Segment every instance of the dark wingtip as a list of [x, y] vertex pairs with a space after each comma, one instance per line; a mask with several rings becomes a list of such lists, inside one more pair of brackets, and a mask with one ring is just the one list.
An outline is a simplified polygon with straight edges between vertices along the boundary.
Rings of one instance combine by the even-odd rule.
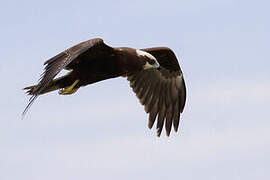
[[26, 114], [31, 106], [34, 102], [38, 96], [39, 95], [34, 95], [30, 98], [29, 102], [30, 101], [22, 113], [21, 117], [22, 119], [23, 120]]
[[170, 132], [172, 131], [166, 131], [167, 138], [168, 137], [170, 136]]
[[159, 129], [157, 129], [157, 137], [160, 137], [162, 131]]
[[179, 124], [178, 126], [174, 126], [174, 131], [177, 132], [178, 132], [178, 130]]

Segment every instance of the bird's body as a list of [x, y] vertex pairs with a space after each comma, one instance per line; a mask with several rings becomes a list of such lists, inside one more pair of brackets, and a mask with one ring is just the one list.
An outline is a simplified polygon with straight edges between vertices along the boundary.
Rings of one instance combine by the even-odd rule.
[[[81, 43], [72, 47], [50, 59], [44, 63], [45, 67], [45, 71], [39, 83], [34, 86], [26, 87], [28, 94], [32, 95], [30, 101], [23, 114], [25, 114], [28, 109], [38, 96], [56, 90], [60, 90], [60, 94], [65, 95], [75, 93], [80, 87], [111, 78], [121, 77], [127, 77], [130, 82], [133, 89], [137, 96], [145, 107], [146, 112], [150, 113], [149, 120], [149, 127], [151, 128], [158, 114], [158, 120], [157, 125], [159, 137], [166, 118], [166, 125], [167, 135], [169, 135], [172, 124], [177, 132], [179, 122], [180, 114], [183, 110], [185, 104], [186, 94], [185, 85], [181, 69], [173, 52], [168, 48], [152, 48], [139, 50], [137, 49], [125, 47], [114, 48], [105, 44], [102, 39], [96, 38]], [[70, 70], [67, 74], [58, 78], [54, 77], [63, 69]]]

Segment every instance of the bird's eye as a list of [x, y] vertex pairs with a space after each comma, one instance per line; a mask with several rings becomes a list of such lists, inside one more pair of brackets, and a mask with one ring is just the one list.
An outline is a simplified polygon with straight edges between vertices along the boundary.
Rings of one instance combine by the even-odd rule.
[[152, 59], [148, 59], [149, 64], [152, 64], [150, 65], [155, 64], [155, 61]]

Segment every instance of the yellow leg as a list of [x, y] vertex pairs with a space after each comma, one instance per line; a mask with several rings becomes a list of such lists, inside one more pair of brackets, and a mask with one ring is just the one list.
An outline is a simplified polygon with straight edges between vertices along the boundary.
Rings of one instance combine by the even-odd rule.
[[64, 95], [69, 95], [74, 93], [80, 88], [74, 88], [77, 84], [79, 81], [80, 80], [76, 80], [72, 85], [60, 90], [59, 93], [59, 94]]

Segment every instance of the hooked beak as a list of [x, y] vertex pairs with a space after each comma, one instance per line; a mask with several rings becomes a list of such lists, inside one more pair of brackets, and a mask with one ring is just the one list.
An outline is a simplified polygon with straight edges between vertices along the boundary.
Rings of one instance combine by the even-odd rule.
[[152, 64], [154, 65], [152, 66], [158, 70], [160, 70], [160, 65], [158, 63], [154, 63], [156, 64]]

